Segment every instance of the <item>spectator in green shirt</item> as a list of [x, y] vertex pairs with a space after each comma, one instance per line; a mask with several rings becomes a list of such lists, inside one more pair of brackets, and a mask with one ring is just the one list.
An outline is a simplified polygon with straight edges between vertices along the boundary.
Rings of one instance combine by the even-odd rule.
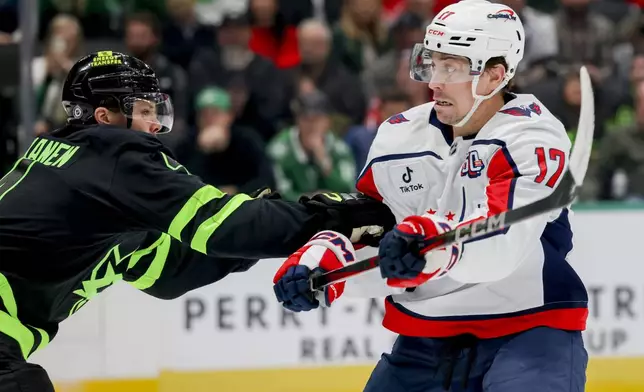
[[300, 195], [320, 191], [349, 192], [353, 190], [356, 177], [355, 162], [349, 147], [330, 131], [331, 121], [331, 106], [326, 96], [315, 89], [298, 97], [294, 102], [293, 109], [296, 119], [295, 126], [282, 131], [272, 139], [267, 150], [274, 163], [275, 177], [278, 189], [285, 199], [297, 200]]

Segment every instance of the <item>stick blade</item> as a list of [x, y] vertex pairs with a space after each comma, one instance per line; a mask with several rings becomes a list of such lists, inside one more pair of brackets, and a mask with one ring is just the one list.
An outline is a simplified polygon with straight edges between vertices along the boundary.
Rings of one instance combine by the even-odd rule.
[[569, 169], [574, 179], [576, 186], [579, 187], [583, 182], [587, 171], [591, 153], [594, 134], [595, 121], [594, 97], [592, 83], [587, 69], [584, 65], [580, 70], [581, 98], [581, 107], [578, 127], [574, 145], [571, 152]]

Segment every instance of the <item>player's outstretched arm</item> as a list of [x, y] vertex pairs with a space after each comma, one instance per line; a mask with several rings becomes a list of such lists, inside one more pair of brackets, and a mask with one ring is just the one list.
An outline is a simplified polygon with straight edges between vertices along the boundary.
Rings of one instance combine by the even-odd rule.
[[150, 141], [147, 145], [137, 145], [119, 153], [108, 194], [109, 202], [132, 220], [133, 226], [145, 230], [156, 230], [164, 232], [198, 252], [217, 257], [235, 257], [252, 258], [285, 257], [296, 250], [317, 232], [327, 229], [338, 231], [350, 237], [354, 228], [375, 225], [393, 225], [393, 218], [387, 208], [377, 201], [362, 197], [358, 198], [334, 194], [326, 196], [322, 195], [297, 203], [273, 199], [257, 199], [245, 194], [230, 196], [210, 185], [204, 184], [198, 177], [191, 175], [179, 164], [160, 145]]
[[121, 263], [115, 267], [124, 269], [115, 273], [121, 273], [124, 279], [134, 287], [152, 296], [163, 299], [174, 299], [192, 290], [217, 282], [231, 273], [246, 271], [258, 261], [240, 258], [214, 258], [195, 251], [165, 233], [153, 231], [153, 232], [135, 234], [141, 237], [139, 248], [128, 257], [126, 262]]

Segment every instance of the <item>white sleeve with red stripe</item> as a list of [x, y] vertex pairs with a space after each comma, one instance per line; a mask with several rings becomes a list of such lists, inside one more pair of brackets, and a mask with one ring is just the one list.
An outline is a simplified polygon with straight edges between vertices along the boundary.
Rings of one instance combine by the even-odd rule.
[[416, 213], [399, 200], [391, 197], [383, 197], [390, 193], [391, 182], [388, 180], [387, 165], [391, 163], [387, 158], [391, 156], [400, 155], [401, 152], [408, 153], [413, 153], [417, 151], [409, 147], [407, 139], [400, 136], [399, 134], [409, 132], [403, 125], [399, 125], [395, 128], [385, 122], [379, 128], [376, 136], [370, 148], [365, 168], [362, 171], [356, 183], [356, 189], [360, 192], [382, 202], [389, 207], [398, 222], [402, 221], [405, 217]]
[[[382, 182], [382, 187], [386, 186], [386, 174], [384, 165], [377, 163], [379, 157], [389, 154], [391, 147], [396, 144], [392, 142], [390, 133], [385, 122], [380, 127], [370, 149], [365, 167], [362, 171], [356, 184], [356, 189], [360, 192], [382, 202], [390, 208], [396, 217], [397, 221], [402, 220], [406, 215], [398, 213], [396, 206], [389, 205], [387, 200], [384, 199], [378, 184]], [[374, 269], [351, 279], [347, 280], [345, 288], [345, 296], [352, 297], [385, 297], [389, 295], [403, 293], [404, 289], [391, 287], [386, 284], [386, 280], [381, 277], [379, 269]], [[357, 255], [359, 260], [378, 255], [378, 248], [367, 247], [357, 250]]]
[[[568, 165], [568, 158], [571, 145], [569, 140], [565, 134], [557, 135], [547, 130], [523, 130], [520, 135], [498, 147], [488, 162], [487, 167], [488, 184], [485, 189], [486, 205], [482, 204], [480, 208], [463, 221], [466, 222], [487, 217], [532, 203], [549, 195], [558, 184]], [[482, 239], [465, 243], [462, 258], [448, 275], [461, 283], [477, 283], [497, 281], [507, 277], [528, 257], [534, 257], [535, 247], [541, 247], [540, 238], [548, 222], [556, 219], [560, 211], [535, 217]]]

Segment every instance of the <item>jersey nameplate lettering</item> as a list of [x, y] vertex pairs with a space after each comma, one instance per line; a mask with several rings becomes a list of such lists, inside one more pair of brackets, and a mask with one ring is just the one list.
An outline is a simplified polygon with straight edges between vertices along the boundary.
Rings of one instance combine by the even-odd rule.
[[70, 165], [75, 160], [74, 158], [80, 147], [64, 143], [59, 141], [42, 138], [36, 138], [25, 155], [25, 158], [32, 161], [41, 163], [47, 166], [58, 168], [64, 168]]

